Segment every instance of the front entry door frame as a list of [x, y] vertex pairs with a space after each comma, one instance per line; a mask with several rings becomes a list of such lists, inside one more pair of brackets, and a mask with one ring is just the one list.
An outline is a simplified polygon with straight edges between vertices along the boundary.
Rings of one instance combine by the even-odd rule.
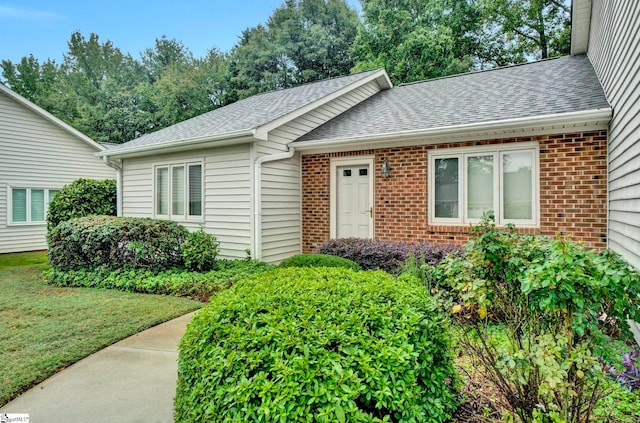
[[[375, 210], [374, 199], [374, 176], [375, 172], [374, 165], [374, 156], [359, 156], [357, 157], [332, 158], [330, 162], [330, 238], [335, 239], [337, 235], [337, 168], [343, 166], [357, 166], [368, 165], [369, 187], [369, 203], [371, 210]], [[369, 238], [373, 240], [374, 234], [374, 219], [372, 215], [369, 224]]]

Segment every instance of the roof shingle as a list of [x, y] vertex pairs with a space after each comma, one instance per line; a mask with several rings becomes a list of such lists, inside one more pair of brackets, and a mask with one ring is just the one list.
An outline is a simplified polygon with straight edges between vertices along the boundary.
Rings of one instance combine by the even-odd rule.
[[508, 67], [458, 75], [398, 86], [382, 91], [295, 141], [311, 141], [343, 139], [460, 125], [600, 109], [610, 107], [594, 70], [587, 57], [583, 55], [563, 57]]

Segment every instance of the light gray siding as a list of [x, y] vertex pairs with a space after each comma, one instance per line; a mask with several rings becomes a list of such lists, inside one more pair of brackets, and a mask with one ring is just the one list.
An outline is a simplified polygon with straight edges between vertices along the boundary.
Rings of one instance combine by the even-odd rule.
[[[262, 194], [261, 198], [262, 210], [261, 219], [262, 259], [269, 262], [278, 262], [290, 256], [301, 252], [301, 177], [300, 158], [297, 153], [292, 159], [264, 163], [262, 171]], [[315, 109], [271, 131], [267, 141], [261, 141], [256, 144], [257, 156], [280, 153], [288, 150], [288, 144], [303, 135], [323, 124], [380, 91], [380, 87], [374, 80]]]
[[122, 190], [123, 208], [123, 216], [154, 217], [154, 169], [155, 165], [173, 164], [197, 161], [203, 161], [204, 193], [204, 209], [202, 219], [192, 220], [174, 219], [192, 230], [204, 227], [206, 231], [215, 235], [220, 242], [221, 258], [246, 258], [246, 249], [251, 248], [251, 195], [251, 180], [249, 144], [185, 152], [126, 159], [123, 160], [123, 186]]
[[115, 171], [104, 164], [102, 160], [94, 156], [97, 149], [58, 126], [14, 99], [0, 92], [0, 253], [39, 250], [46, 249], [46, 223], [27, 224], [10, 222], [9, 195], [11, 188], [59, 189], [79, 178], [92, 178], [96, 179], [115, 178]]
[[588, 55], [604, 88], [607, 97], [613, 108], [613, 117], [610, 127], [609, 140], [609, 247], [620, 254], [634, 266], [640, 269], [640, 60], [640, 1], [593, 0], [592, 16]]

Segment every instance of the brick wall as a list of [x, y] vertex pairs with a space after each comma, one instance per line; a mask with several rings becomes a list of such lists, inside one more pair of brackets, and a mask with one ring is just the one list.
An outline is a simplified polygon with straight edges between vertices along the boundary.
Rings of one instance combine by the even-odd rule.
[[[432, 149], [537, 141], [540, 147], [540, 228], [520, 229], [524, 232], [554, 236], [557, 232], [568, 235], [594, 248], [606, 248], [606, 203], [607, 199], [606, 130], [593, 132], [551, 135], [483, 141], [335, 153], [306, 155], [302, 156], [302, 184], [303, 252], [313, 252], [316, 246], [330, 238], [330, 159], [336, 157], [356, 157], [360, 155], [374, 155], [375, 178], [374, 233], [377, 239], [391, 240], [463, 243], [468, 240], [469, 226], [429, 225], [427, 205], [427, 152]], [[382, 177], [380, 168], [383, 158], [387, 158], [392, 164], [391, 176], [387, 178]]]

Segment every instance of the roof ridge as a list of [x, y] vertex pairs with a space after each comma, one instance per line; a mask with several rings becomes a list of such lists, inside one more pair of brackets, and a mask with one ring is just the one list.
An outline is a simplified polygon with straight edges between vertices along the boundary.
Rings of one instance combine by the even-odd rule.
[[285, 91], [310, 85], [322, 82], [331, 81], [363, 74], [370, 73], [381, 70], [384, 70], [384, 68], [376, 68], [368, 70], [357, 72], [352, 74], [329, 77], [319, 80], [306, 82], [302, 84], [289, 87], [285, 88], [278, 88], [263, 92], [257, 93], [243, 99], [242, 100], [256, 97], [268, 94], [275, 93], [281, 93]]
[[398, 85], [395, 87], [400, 87], [424, 83], [433, 81], [449, 79], [465, 76], [472, 75], [513, 68], [523, 66], [546, 62], [555, 60], [563, 58], [572, 57], [571, 55], [566, 55], [564, 56], [559, 56], [527, 62], [519, 63], [491, 68], [478, 70], [455, 74], [440, 77], [429, 79], [404, 83]]

